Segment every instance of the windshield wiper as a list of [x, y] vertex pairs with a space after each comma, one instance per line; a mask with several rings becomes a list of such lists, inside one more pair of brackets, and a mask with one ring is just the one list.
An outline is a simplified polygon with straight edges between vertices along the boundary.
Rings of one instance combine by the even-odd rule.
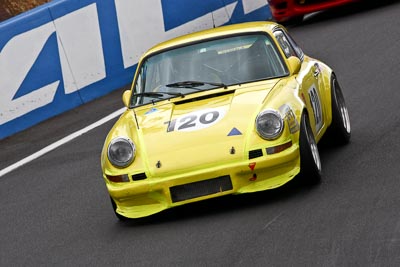
[[145, 92], [141, 93], [137, 93], [132, 95], [132, 97], [142, 96], [146, 97], [161, 98], [163, 97], [163, 93], [153, 92]]
[[163, 98], [164, 95], [177, 96], [185, 97], [183, 96], [185, 95], [179, 92], [167, 92], [161, 91], [159, 92], [146, 92], [134, 94], [133, 97], [141, 96], [148, 97], [159, 98]]
[[184, 81], [180, 82], [172, 83], [165, 86], [170, 87], [185, 88], [196, 89], [201, 90], [195, 87], [207, 85], [210, 85], [218, 87], [223, 87], [225, 90], [227, 87], [228, 86], [222, 83], [205, 82], [197, 81]]
[[177, 96], [184, 97], [185, 95], [179, 92], [169, 92], [161, 91], [156, 93], [162, 94], [166, 94], [172, 96]]

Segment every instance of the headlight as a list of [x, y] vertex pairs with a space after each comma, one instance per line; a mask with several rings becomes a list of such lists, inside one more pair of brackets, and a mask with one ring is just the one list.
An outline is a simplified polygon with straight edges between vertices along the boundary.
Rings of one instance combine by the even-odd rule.
[[129, 165], [134, 159], [136, 150], [134, 144], [130, 139], [122, 137], [117, 137], [111, 141], [108, 147], [108, 158], [113, 165], [119, 167], [125, 167]]
[[279, 112], [278, 112], [274, 110], [265, 110], [258, 115], [256, 119], [256, 129], [259, 135], [264, 139], [270, 140], [275, 139], [280, 136], [283, 130], [284, 122]]

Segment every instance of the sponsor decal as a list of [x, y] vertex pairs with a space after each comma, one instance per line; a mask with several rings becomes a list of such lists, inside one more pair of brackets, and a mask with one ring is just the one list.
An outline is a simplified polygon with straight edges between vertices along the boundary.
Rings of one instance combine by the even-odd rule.
[[145, 113], [145, 115], [153, 114], [154, 113], [160, 111], [156, 108], [151, 108], [150, 110]]
[[204, 129], [212, 126], [216, 124], [225, 116], [226, 112], [225, 108], [213, 108], [201, 110], [189, 113], [179, 117], [175, 118], [167, 123], [166, 121], [167, 127], [167, 132], [181, 131], [186, 132], [196, 131]]
[[233, 136], [242, 135], [242, 134], [238, 129], [234, 127], [235, 128], [231, 128], [233, 129], [228, 133], [228, 136]]

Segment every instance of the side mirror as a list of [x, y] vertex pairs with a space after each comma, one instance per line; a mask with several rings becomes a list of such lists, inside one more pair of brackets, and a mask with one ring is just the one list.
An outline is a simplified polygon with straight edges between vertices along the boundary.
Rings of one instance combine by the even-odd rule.
[[291, 75], [297, 74], [300, 70], [301, 66], [301, 62], [299, 58], [294, 56], [292, 56], [288, 58], [288, 60], [290, 72]]
[[123, 93], [122, 98], [123, 104], [126, 106], [124, 107], [128, 107], [129, 109], [130, 104], [131, 92], [130, 90], [125, 90]]

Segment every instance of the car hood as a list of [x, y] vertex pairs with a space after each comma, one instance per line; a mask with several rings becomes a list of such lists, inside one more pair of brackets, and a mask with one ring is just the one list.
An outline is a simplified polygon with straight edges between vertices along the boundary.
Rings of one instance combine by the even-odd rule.
[[194, 171], [206, 167], [216, 166], [225, 163], [241, 160], [247, 155], [248, 148], [246, 144], [249, 134], [254, 134], [255, 119], [269, 93], [279, 80], [268, 81], [255, 83], [250, 86], [239, 86], [235, 89], [216, 90], [210, 91], [206, 94], [189, 95], [184, 98], [178, 98], [168, 101], [158, 102], [151, 106], [144, 106], [128, 111], [134, 113], [137, 124], [137, 156], [142, 159], [150, 172], [154, 175], [166, 173], [172, 174], [184, 170]]

